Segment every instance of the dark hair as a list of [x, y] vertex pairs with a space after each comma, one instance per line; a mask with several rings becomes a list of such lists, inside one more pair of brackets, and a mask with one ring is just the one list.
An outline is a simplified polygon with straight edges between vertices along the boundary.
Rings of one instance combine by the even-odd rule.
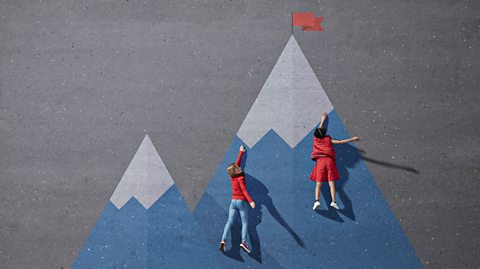
[[323, 128], [316, 128], [314, 132], [314, 135], [315, 137], [320, 139], [325, 137], [326, 135], [326, 129], [322, 127]]

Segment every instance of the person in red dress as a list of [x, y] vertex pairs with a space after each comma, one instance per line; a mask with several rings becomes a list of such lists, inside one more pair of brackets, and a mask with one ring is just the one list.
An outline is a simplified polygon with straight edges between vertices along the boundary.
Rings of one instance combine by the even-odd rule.
[[343, 144], [355, 141], [360, 141], [359, 137], [355, 136], [351, 138], [343, 140], [337, 140], [333, 139], [328, 135], [326, 135], [326, 130], [323, 126], [328, 114], [324, 111], [319, 127], [314, 130], [313, 144], [311, 158], [316, 163], [311, 173], [310, 178], [311, 180], [316, 182], [315, 195], [315, 201], [313, 207], [314, 210], [321, 206], [319, 201], [322, 182], [328, 182], [330, 189], [331, 197], [332, 201], [330, 206], [338, 210], [339, 208], [336, 201], [335, 181], [339, 179], [340, 177], [335, 161], [336, 155], [332, 144]]
[[255, 209], [255, 203], [247, 191], [244, 174], [240, 166], [242, 157], [245, 151], [243, 144], [240, 148], [236, 162], [229, 165], [226, 172], [230, 175], [230, 179], [232, 190], [232, 198], [229, 210], [228, 220], [224, 228], [224, 230], [219, 248], [222, 253], [225, 249], [227, 235], [235, 221], [236, 213], [239, 212], [241, 217], [242, 227], [241, 233], [242, 239], [240, 246], [245, 252], [250, 253], [250, 250], [247, 243], [248, 219], [248, 205]]

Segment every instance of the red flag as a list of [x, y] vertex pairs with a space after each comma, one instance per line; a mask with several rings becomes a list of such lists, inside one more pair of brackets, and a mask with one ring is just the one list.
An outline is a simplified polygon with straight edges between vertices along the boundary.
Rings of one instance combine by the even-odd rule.
[[325, 17], [316, 17], [315, 20], [314, 26], [302, 26], [302, 31], [324, 31], [324, 28], [320, 25], [324, 18]]
[[315, 14], [312, 12], [293, 12], [292, 15], [292, 26], [298, 26], [302, 27], [302, 31], [324, 31], [324, 28], [320, 25], [321, 23], [324, 19], [324, 17], [315, 17]]
[[292, 25], [295, 26], [314, 26], [315, 24], [315, 14], [312, 12], [293, 12], [292, 17]]

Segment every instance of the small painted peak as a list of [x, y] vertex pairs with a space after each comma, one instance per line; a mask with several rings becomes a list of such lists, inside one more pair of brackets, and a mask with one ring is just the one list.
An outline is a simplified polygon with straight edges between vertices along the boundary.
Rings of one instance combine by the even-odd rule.
[[250, 147], [254, 146], [268, 131], [272, 129], [293, 148], [311, 131], [320, 120], [322, 112], [329, 112], [333, 110], [333, 106], [303, 53], [293, 35], [292, 35], [262, 88], [258, 96], [237, 133], [238, 137]]
[[109, 200], [118, 208], [122, 208], [133, 196], [147, 209], [161, 197], [170, 187], [174, 185], [174, 182], [164, 163], [160, 157], [147, 133], [144, 138], [128, 167]]

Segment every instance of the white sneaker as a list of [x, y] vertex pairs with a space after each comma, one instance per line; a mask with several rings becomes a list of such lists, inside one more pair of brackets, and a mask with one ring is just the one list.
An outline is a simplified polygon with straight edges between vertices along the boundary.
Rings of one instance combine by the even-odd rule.
[[332, 207], [337, 210], [339, 210], [339, 208], [337, 204], [335, 203], [337, 202], [333, 202], [329, 205]]
[[313, 206], [313, 210], [318, 209], [316, 208], [320, 207], [320, 202], [319, 201], [315, 201]]

